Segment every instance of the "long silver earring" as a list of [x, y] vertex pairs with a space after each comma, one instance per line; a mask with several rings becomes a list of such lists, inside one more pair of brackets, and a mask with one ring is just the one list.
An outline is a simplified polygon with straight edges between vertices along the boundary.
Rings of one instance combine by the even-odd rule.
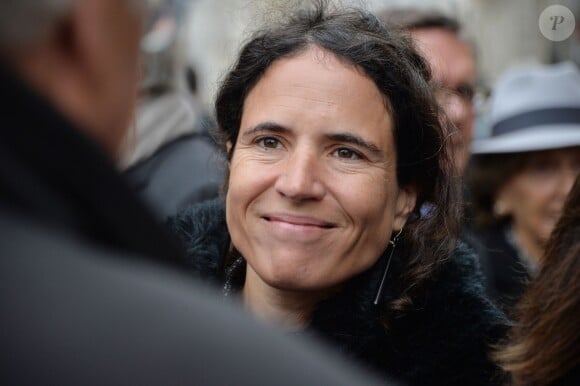
[[378, 305], [382, 295], [384, 285], [387, 275], [398, 239], [404, 229], [402, 228], [389, 242], [388, 248], [390, 248], [387, 261], [383, 275], [373, 303], [374, 305]]

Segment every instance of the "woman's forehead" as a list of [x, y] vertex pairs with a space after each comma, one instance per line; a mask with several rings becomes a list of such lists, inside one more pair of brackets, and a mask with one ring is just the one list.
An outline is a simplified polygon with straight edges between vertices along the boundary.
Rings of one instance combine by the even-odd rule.
[[345, 62], [329, 51], [324, 50], [317, 47], [312, 47], [292, 57], [279, 59], [271, 65], [247, 96], [244, 106], [251, 104], [253, 99], [262, 99], [261, 103], [274, 104], [278, 102], [294, 103], [306, 108], [321, 104], [327, 105], [327, 110], [356, 107], [362, 112], [374, 107], [377, 111], [386, 112], [384, 98], [372, 79], [356, 67]]
[[272, 121], [286, 127], [308, 126], [310, 130], [318, 129], [349, 130], [368, 137], [374, 137], [384, 143], [384, 133], [391, 135], [392, 119], [384, 103], [383, 97], [372, 80], [354, 66], [346, 64], [329, 51], [313, 48], [292, 57], [281, 59], [273, 63], [249, 94], [244, 104], [241, 129], [252, 127], [261, 123]]

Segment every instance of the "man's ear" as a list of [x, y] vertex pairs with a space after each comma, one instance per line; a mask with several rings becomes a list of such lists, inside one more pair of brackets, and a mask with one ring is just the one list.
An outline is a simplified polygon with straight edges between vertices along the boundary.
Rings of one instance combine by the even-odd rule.
[[409, 216], [412, 212], [415, 207], [417, 198], [417, 192], [415, 186], [410, 186], [406, 187], [400, 188], [396, 201], [395, 210], [395, 214], [393, 224], [393, 232], [397, 232], [401, 230], [404, 226]]
[[60, 94], [67, 92], [72, 78], [77, 78], [77, 55], [76, 50], [79, 45], [76, 34], [76, 23], [73, 8], [78, 7], [77, 2], [73, 2], [68, 12], [60, 17], [50, 28], [42, 38], [42, 40], [14, 51], [10, 58], [15, 62], [23, 77], [42, 93], [52, 98], [56, 88]]
[[103, 61], [102, 53], [108, 51], [104, 45], [112, 43], [106, 43], [107, 37], [106, 31], [102, 30], [103, 26], [107, 26], [107, 8], [106, 2], [95, 0], [84, 0], [73, 3], [71, 19], [71, 38], [70, 47], [71, 55], [75, 59], [80, 71], [84, 71], [88, 79], [100, 81], [100, 76], [99, 63]]
[[93, 0], [73, 1], [69, 11], [53, 26], [44, 44], [43, 57], [35, 71], [38, 79], [46, 79], [38, 86], [48, 92], [50, 97], [58, 99], [65, 99], [64, 104], [71, 107], [72, 112], [81, 109], [80, 104], [87, 102], [91, 88], [100, 87], [101, 80], [96, 77], [96, 65], [104, 60], [98, 54], [95, 39], [99, 34], [98, 27], [99, 23], [97, 19], [102, 18], [102, 11], [98, 6], [98, 1]]
[[[98, 18], [102, 18], [102, 13], [95, 0], [72, 1], [69, 11], [58, 20], [51, 29], [44, 43], [46, 47], [50, 47], [49, 51], [52, 55], [52, 65], [61, 68], [63, 73], [68, 73], [73, 72], [73, 75], [78, 76], [76, 72], [85, 72], [85, 68], [87, 64], [91, 64], [103, 59], [93, 54], [96, 37], [100, 34], [96, 29], [99, 24]], [[86, 57], [91, 53], [89, 58]]]
[[79, 34], [79, 28], [86, 28], [83, 24], [85, 20], [79, 20], [79, 14], [87, 13], [81, 7], [88, 1], [73, 1], [68, 12], [60, 17], [49, 29], [41, 41], [30, 46], [26, 46], [13, 54], [13, 60], [23, 78], [48, 99], [60, 110], [79, 125], [85, 125], [88, 108], [84, 107], [89, 97], [86, 91], [88, 81], [86, 59], [84, 59], [85, 43]]

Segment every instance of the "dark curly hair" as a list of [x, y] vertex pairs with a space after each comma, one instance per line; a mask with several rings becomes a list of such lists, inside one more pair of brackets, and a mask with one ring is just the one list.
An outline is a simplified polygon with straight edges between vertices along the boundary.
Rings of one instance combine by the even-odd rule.
[[234, 145], [226, 156], [231, 159], [239, 131], [245, 99], [273, 62], [299, 54], [314, 45], [332, 53], [342, 60], [359, 68], [373, 81], [385, 100], [385, 105], [393, 116], [395, 141], [397, 152], [397, 175], [399, 186], [412, 186], [418, 191], [417, 204], [404, 229], [405, 253], [403, 257], [402, 296], [391, 304], [391, 308], [401, 310], [412, 305], [412, 295], [450, 253], [459, 230], [461, 199], [459, 185], [447, 144], [449, 130], [430, 89], [429, 81], [431, 77], [429, 66], [413, 47], [409, 38], [389, 28], [372, 14], [360, 9], [332, 9], [327, 1], [319, 0], [312, 8], [299, 11], [286, 22], [257, 32], [243, 47], [236, 63], [223, 81], [215, 104], [219, 138], [224, 147], [228, 142]]

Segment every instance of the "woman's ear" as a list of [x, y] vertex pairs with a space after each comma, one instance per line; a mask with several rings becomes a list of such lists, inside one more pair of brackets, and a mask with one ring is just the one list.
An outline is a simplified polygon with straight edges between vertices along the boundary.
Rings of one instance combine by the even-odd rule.
[[397, 232], [401, 230], [404, 226], [409, 216], [412, 212], [415, 207], [417, 199], [417, 193], [416, 188], [412, 186], [408, 186], [400, 189], [398, 193], [395, 209], [395, 214], [393, 224], [393, 232]]

